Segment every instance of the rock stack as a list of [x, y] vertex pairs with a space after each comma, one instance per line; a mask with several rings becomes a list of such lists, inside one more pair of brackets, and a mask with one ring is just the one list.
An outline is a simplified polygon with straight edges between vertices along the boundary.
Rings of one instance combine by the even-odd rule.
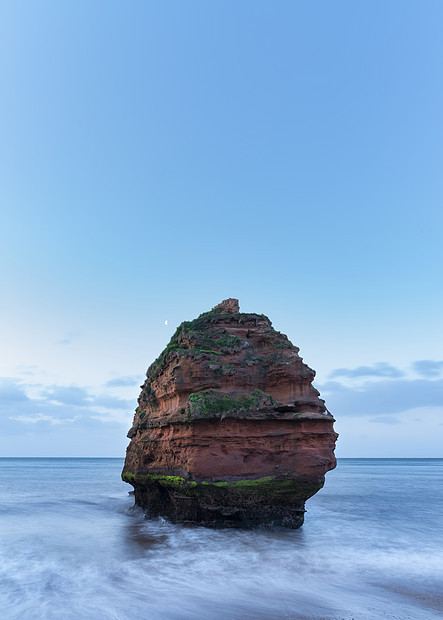
[[333, 429], [334, 420], [312, 383], [316, 373], [304, 363], [297, 349], [285, 335], [273, 329], [271, 322], [265, 315], [239, 312], [238, 300], [229, 299], [192, 321], [182, 323], [163, 352], [149, 368], [134, 417], [122, 478], [134, 487], [136, 504], [146, 509], [151, 516], [164, 516], [175, 522], [231, 527], [278, 526], [297, 528], [303, 524], [305, 501], [323, 486], [325, 473], [336, 466], [334, 451], [337, 435]]

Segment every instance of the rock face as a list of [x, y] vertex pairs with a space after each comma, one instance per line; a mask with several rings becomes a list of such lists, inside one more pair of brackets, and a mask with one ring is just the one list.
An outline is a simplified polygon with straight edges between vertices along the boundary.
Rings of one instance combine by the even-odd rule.
[[286, 336], [274, 330], [269, 319], [264, 315], [240, 313], [238, 300], [228, 299], [193, 321], [181, 323], [162, 355], [149, 367], [134, 417], [122, 478], [134, 486], [136, 504], [146, 508], [150, 515], [167, 517], [174, 521], [212, 526], [253, 527], [259, 525], [298, 528], [303, 522], [305, 501], [323, 486], [325, 473], [336, 466], [334, 451], [337, 435], [332, 428], [334, 420], [312, 384], [315, 372], [306, 365]]

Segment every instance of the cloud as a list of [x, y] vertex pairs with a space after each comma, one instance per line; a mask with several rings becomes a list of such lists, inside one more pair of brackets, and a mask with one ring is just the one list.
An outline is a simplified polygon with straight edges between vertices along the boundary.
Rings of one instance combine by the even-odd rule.
[[134, 407], [134, 402], [116, 397], [111, 395], [95, 395], [91, 394], [84, 388], [76, 386], [54, 386], [49, 390], [42, 391], [40, 395], [45, 400], [57, 405], [69, 405], [77, 407], [93, 409], [97, 408], [106, 409], [120, 409], [129, 410]]
[[17, 366], [16, 365], [15, 371], [17, 374], [24, 375], [28, 375], [32, 376], [38, 374], [47, 374], [38, 367], [38, 366], [34, 364], [30, 365], [25, 364], [21, 364]]
[[105, 387], [124, 387], [135, 386], [140, 382], [140, 378], [135, 376], [124, 376], [109, 380], [105, 385]]
[[338, 416], [345, 415], [349, 416], [368, 415], [389, 415], [416, 408], [437, 407], [443, 407], [443, 379], [439, 380], [397, 378], [399, 379], [381, 379], [377, 381], [367, 381], [357, 387], [350, 387], [334, 381], [318, 386], [318, 388], [325, 399], [329, 410]]
[[425, 360], [421, 360], [413, 363], [412, 366], [413, 370], [418, 374], [425, 377], [435, 378], [440, 376], [443, 371], [443, 361]]
[[373, 418], [369, 420], [369, 422], [374, 423], [380, 423], [390, 425], [402, 424], [403, 422], [392, 416], [378, 416], [380, 417]]
[[40, 434], [44, 433], [57, 426], [81, 429], [87, 431], [100, 432], [100, 425], [107, 424], [129, 425], [136, 403], [109, 395], [94, 394], [90, 389], [78, 386], [53, 385], [44, 387], [40, 384], [32, 383], [26, 384], [16, 379], [8, 378], [0, 378], [0, 422], [3, 435], [16, 435], [24, 432], [27, 426]]
[[57, 418], [42, 414], [35, 416], [11, 416], [10, 419], [22, 422], [29, 424], [35, 424], [41, 422], [48, 422], [52, 425], [71, 423], [75, 422], [78, 418], [78, 416], [71, 418]]
[[23, 403], [30, 400], [26, 394], [22, 385], [18, 383], [14, 380], [9, 378], [0, 378], [0, 404], [5, 406], [17, 403]]
[[398, 378], [404, 376], [404, 372], [397, 368], [385, 362], [380, 362], [370, 366], [362, 366], [352, 369], [344, 368], [340, 368], [332, 371], [329, 375], [331, 378], [342, 377], [352, 378], [373, 377]]
[[112, 409], [125, 409], [129, 410], [135, 407], [135, 401], [131, 401], [118, 398], [111, 396], [107, 395], [103, 396], [92, 397], [90, 402], [92, 406], [105, 408]]
[[85, 389], [75, 386], [55, 386], [48, 390], [42, 393], [42, 396], [49, 401], [64, 405], [87, 406], [90, 402], [90, 397]]

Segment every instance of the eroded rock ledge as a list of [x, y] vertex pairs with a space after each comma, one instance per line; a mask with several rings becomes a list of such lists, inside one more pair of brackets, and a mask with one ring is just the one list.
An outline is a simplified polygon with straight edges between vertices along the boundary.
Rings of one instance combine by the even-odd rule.
[[228, 299], [193, 321], [181, 323], [162, 355], [149, 367], [134, 417], [122, 478], [134, 486], [136, 504], [146, 508], [151, 516], [165, 516], [174, 521], [214, 526], [253, 527], [257, 525], [299, 527], [303, 522], [305, 501], [323, 486], [325, 473], [335, 467], [334, 447], [337, 436], [333, 429], [334, 420], [312, 383], [316, 373], [304, 363], [297, 349], [285, 335], [274, 330], [269, 319], [263, 315], [239, 312], [238, 300]]

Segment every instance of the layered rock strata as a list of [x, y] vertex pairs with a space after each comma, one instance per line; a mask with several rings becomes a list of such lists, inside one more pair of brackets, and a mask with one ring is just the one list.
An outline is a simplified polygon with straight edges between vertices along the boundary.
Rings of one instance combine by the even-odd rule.
[[303, 524], [305, 501], [323, 486], [325, 473], [336, 466], [334, 451], [337, 435], [332, 428], [334, 420], [312, 383], [316, 373], [304, 363], [297, 349], [284, 334], [274, 330], [267, 316], [251, 313], [240, 313], [237, 299], [229, 299], [192, 321], [182, 323], [161, 355], [148, 369], [134, 417], [122, 478], [134, 486], [135, 502], [154, 516], [164, 516], [174, 521], [212, 526], [251, 527], [261, 525], [297, 528]]

